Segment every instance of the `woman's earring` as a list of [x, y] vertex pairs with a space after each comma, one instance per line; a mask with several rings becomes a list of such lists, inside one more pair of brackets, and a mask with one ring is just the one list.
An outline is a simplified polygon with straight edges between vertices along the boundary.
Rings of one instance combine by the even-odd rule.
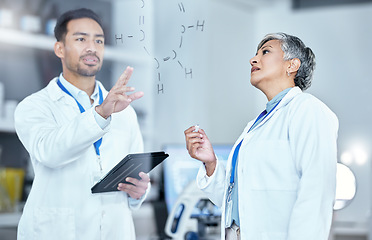
[[287, 74], [289, 78], [291, 74], [288, 72], [287, 73]]

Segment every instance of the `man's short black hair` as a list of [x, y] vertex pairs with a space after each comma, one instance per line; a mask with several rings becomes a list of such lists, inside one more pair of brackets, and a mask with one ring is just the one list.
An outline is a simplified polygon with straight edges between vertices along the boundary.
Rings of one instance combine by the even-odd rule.
[[54, 31], [55, 37], [57, 41], [64, 41], [67, 31], [67, 26], [68, 22], [75, 19], [88, 18], [89, 18], [97, 22], [100, 26], [103, 29], [101, 20], [97, 14], [91, 10], [86, 8], [79, 8], [81, 9], [71, 10], [66, 12], [59, 17], [56, 24]]

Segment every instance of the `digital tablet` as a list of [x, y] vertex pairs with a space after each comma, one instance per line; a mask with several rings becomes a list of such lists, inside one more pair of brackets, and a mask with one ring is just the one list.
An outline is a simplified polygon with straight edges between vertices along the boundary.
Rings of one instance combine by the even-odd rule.
[[92, 193], [98, 193], [115, 191], [119, 191], [117, 188], [119, 183], [123, 183], [132, 184], [124, 180], [128, 177], [140, 179], [139, 174], [141, 172], [149, 173], [153, 169], [169, 156], [166, 152], [150, 152], [149, 153], [145, 153], [129, 154], [123, 159], [114, 167], [103, 177], [91, 188]]

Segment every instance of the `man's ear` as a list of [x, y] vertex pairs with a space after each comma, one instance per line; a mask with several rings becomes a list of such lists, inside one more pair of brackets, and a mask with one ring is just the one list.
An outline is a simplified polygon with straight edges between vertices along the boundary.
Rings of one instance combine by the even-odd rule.
[[291, 63], [288, 70], [290, 74], [291, 73], [297, 72], [301, 65], [301, 61], [298, 58], [294, 58], [290, 60]]
[[62, 59], [63, 57], [64, 59], [64, 44], [61, 42], [57, 41], [54, 45], [54, 51], [56, 56]]

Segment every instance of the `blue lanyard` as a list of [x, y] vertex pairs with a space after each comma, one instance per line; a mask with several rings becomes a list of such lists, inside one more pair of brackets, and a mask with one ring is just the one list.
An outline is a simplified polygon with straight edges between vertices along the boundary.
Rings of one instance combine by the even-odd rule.
[[[58, 77], [57, 83], [60, 88], [66, 93], [72, 97], [76, 102], [78, 106], [81, 113], [85, 112], [85, 109], [83, 107], [77, 100], [62, 84]], [[102, 138], [101, 138], [95, 142], [94, 145], [96, 152], [97, 155], [100, 156], [100, 151], [99, 149], [102, 143]], [[103, 95], [101, 90], [100, 87], [98, 87], [99, 91], [99, 104], [102, 104], [103, 100]]]
[[[232, 166], [230, 180], [230, 188], [232, 188], [233, 183], [234, 185], [235, 172], [236, 164], [240, 148], [244, 138], [240, 141], [240, 142], [235, 148], [232, 160]], [[258, 121], [263, 117], [262, 121], [273, 111], [280, 102], [280, 100], [271, 110], [268, 114], [266, 114], [267, 112], [265, 109], [257, 118], [248, 131], [248, 133], [249, 133]]]

